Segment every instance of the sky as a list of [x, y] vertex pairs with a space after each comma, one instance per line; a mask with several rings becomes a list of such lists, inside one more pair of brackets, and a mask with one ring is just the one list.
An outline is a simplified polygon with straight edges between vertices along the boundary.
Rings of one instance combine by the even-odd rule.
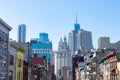
[[78, 23], [80, 24], [81, 28], [92, 32], [93, 45], [95, 49], [96, 48], [98, 47], [98, 38], [101, 37], [110, 37], [111, 43], [113, 43], [119, 41], [120, 39], [119, 33], [120, 29], [120, 0], [0, 0], [0, 18], [2, 19], [13, 28], [12, 29], [10, 32], [10, 38], [14, 39], [12, 40], [17, 40], [17, 33], [18, 25], [22, 24], [26, 24], [27, 28], [26, 37], [27, 41], [30, 41], [31, 38], [37, 38], [39, 37], [39, 33], [44, 32], [48, 33], [50, 41], [52, 41], [53, 45], [53, 50], [57, 50], [58, 44], [58, 43], [60, 40], [61, 37], [62, 39], [65, 35], [68, 39], [68, 33], [72, 31], [74, 29], [74, 25], [76, 18], [76, 11], [77, 13]]

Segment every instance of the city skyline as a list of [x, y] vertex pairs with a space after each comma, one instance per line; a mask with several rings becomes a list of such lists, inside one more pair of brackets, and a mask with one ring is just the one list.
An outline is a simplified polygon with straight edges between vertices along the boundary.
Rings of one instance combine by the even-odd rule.
[[98, 38], [101, 37], [110, 37], [112, 43], [120, 40], [119, 36], [118, 38], [119, 29], [120, 23], [119, 25], [120, 17], [120, 9], [119, 11], [120, 6], [120, 4], [119, 6], [120, 1], [116, 0], [117, 1], [108, 1], [110, 0], [103, 1], [105, 0], [97, 1], [93, 1], [95, 0], [90, 1], [86, 1], [78, 0], [73, 1], [65, 0], [67, 1], [62, 0], [56, 1], [55, 0], [49, 1], [25, 1], [24, 0], [18, 1], [12, 0], [14, 1], [1, 1], [0, 6], [1, 11], [0, 18], [1, 18], [14, 29], [10, 32], [10, 38], [11, 38], [17, 41], [17, 26], [20, 24], [26, 24], [27, 28], [26, 33], [26, 41], [30, 41], [30, 39], [34, 37], [38, 37], [38, 34], [42, 32], [45, 32], [49, 34], [50, 41], [52, 41], [54, 50], [57, 50], [59, 40], [61, 39], [59, 38], [66, 36], [68, 40], [68, 33], [72, 30], [74, 29], [74, 25], [76, 18], [76, 11], [77, 13], [78, 23], [80, 24], [81, 28], [92, 32], [93, 44], [93, 45], [96, 49], [98, 45]]

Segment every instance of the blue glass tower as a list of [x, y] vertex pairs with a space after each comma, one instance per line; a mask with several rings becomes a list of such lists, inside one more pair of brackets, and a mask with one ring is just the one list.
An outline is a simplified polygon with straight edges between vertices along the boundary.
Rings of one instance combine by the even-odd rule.
[[18, 26], [18, 42], [26, 42], [26, 25], [24, 24], [22, 24]]
[[46, 33], [40, 33], [39, 35], [41, 43], [42, 42], [48, 42], [49, 41], [48, 36], [48, 34]]

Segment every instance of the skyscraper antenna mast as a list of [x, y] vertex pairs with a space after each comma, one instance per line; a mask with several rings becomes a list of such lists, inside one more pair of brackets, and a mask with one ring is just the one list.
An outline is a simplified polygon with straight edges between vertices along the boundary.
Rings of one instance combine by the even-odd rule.
[[77, 22], [77, 11], [76, 13], [76, 24]]

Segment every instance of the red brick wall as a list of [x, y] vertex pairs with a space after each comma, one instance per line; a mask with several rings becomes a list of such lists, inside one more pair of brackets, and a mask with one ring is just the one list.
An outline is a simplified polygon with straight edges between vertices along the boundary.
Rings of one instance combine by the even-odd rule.
[[44, 57], [40, 58], [37, 57], [37, 55], [36, 53], [32, 59], [32, 76], [31, 74], [32, 78], [31, 76], [32, 80], [34, 80], [34, 69], [35, 65], [38, 66], [39, 65], [44, 66], [45, 60], [45, 58]]

